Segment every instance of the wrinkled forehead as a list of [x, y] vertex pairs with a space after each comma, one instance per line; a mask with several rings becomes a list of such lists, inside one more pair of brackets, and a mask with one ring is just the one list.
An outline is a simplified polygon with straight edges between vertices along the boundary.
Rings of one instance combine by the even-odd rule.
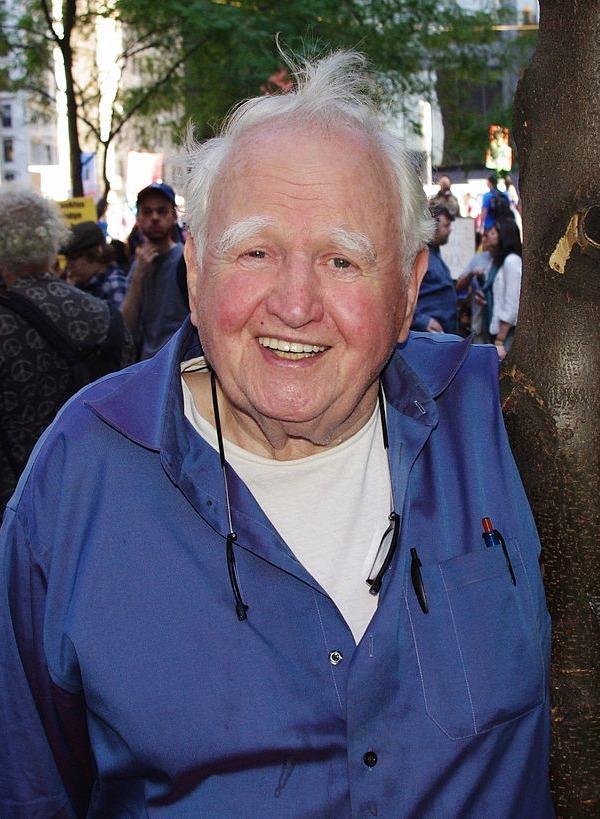
[[347, 126], [295, 128], [288, 124], [274, 126], [266, 124], [257, 127], [236, 140], [224, 160], [214, 184], [207, 214], [207, 229], [214, 239], [214, 230], [222, 231], [246, 215], [261, 215], [261, 205], [267, 209], [263, 215], [268, 216], [270, 207], [284, 218], [303, 215], [310, 219], [311, 215], [334, 218], [342, 226], [369, 231], [393, 233], [389, 226], [396, 221], [398, 202], [394, 176], [374, 137], [358, 129]]
[[[384, 179], [389, 175], [389, 170], [375, 137], [358, 127], [345, 124], [331, 125], [316, 123], [310, 125], [291, 122], [281, 123], [266, 123], [256, 126], [236, 139], [232, 144], [219, 173], [221, 184], [261, 167], [267, 168], [274, 163], [283, 168], [287, 165], [291, 171], [298, 169], [297, 162], [302, 162], [300, 170], [306, 175], [317, 169], [322, 173], [322, 163], [328, 156], [345, 157], [352, 164]], [[343, 163], [334, 169], [340, 171]]]

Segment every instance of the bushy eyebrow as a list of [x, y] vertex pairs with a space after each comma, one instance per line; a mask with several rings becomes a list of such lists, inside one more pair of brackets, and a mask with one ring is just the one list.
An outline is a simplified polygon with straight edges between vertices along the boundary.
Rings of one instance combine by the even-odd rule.
[[[240, 243], [252, 238], [267, 228], [271, 227], [276, 223], [270, 217], [262, 216], [250, 216], [228, 226], [214, 244], [215, 253], [220, 257], [224, 257], [235, 247]], [[330, 241], [341, 250], [351, 255], [357, 254], [369, 264], [374, 264], [378, 258], [373, 244], [367, 236], [357, 231], [340, 227], [333, 227], [324, 231]]]
[[273, 221], [270, 217], [256, 216], [250, 216], [227, 227], [216, 242], [214, 247], [217, 256], [222, 257], [237, 245], [253, 237], [264, 229], [273, 225]]
[[373, 244], [367, 236], [359, 232], [343, 228], [333, 228], [327, 233], [334, 244], [349, 253], [350, 255], [357, 254], [369, 264], [374, 264], [378, 258]]

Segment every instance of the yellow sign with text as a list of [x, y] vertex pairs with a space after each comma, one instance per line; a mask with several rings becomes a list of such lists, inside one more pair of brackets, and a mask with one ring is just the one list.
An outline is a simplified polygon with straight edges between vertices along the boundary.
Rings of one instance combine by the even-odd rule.
[[89, 221], [97, 222], [96, 208], [93, 199], [89, 197], [74, 197], [57, 203], [61, 210], [62, 214], [70, 226]]

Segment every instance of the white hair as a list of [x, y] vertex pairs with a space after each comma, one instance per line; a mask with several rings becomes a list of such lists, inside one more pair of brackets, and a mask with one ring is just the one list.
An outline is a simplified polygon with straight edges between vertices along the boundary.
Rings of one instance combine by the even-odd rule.
[[34, 267], [40, 270], [52, 262], [59, 249], [69, 238], [70, 230], [57, 205], [44, 197], [32, 188], [16, 183], [9, 183], [0, 187], [0, 267], [15, 276], [19, 276], [25, 271]]
[[177, 163], [184, 173], [184, 194], [186, 202], [186, 222], [196, 243], [198, 256], [201, 262], [206, 236], [207, 215], [213, 186], [235, 143], [250, 130], [266, 123], [294, 124], [304, 127], [317, 124], [326, 128], [353, 127], [373, 139], [392, 175], [397, 193], [398, 224], [404, 272], [408, 275], [416, 255], [433, 235], [433, 226], [423, 188], [409, 159], [403, 141], [384, 126], [370, 95], [372, 82], [366, 70], [366, 58], [359, 53], [339, 51], [315, 62], [305, 61], [296, 66], [286, 58], [296, 78], [296, 89], [288, 93], [251, 98], [241, 103], [227, 117], [218, 136], [200, 143], [195, 140], [192, 128], [188, 130], [184, 154]]
[[241, 242], [253, 237], [262, 230], [270, 226], [272, 222], [271, 218], [260, 216], [250, 216], [228, 227], [217, 241], [215, 250], [219, 257], [225, 256], [234, 247]]

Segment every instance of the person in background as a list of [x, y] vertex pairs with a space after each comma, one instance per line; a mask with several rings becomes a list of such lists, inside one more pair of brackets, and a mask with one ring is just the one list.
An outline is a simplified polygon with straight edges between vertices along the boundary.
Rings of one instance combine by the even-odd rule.
[[54, 203], [28, 187], [13, 184], [0, 187], [0, 271], [3, 287], [0, 297], [0, 503], [3, 509], [15, 488], [17, 481], [38, 438], [68, 398], [80, 388], [94, 379], [132, 363], [133, 346], [119, 310], [57, 278], [52, 271], [58, 248], [69, 239], [69, 229]]
[[504, 174], [504, 181], [505, 191], [510, 203], [513, 212], [521, 213], [520, 199], [512, 178], [509, 174]]
[[518, 314], [522, 272], [522, 245], [518, 226], [513, 219], [498, 221], [490, 233], [490, 251], [492, 263], [488, 270], [482, 293], [476, 294], [476, 298], [485, 305], [485, 315], [488, 320], [489, 339], [495, 344], [500, 360], [504, 358], [512, 346]]
[[456, 288], [449, 269], [441, 256], [440, 248], [448, 242], [452, 227], [453, 218], [445, 206], [434, 206], [429, 209], [436, 225], [434, 236], [428, 244], [429, 252], [428, 268], [420, 289], [411, 329], [433, 333], [458, 333], [457, 315], [457, 301]]
[[72, 226], [70, 239], [60, 251], [67, 259], [66, 280], [85, 292], [111, 303], [117, 307], [122, 306], [127, 290], [127, 275], [114, 261], [114, 254], [112, 246], [107, 244], [104, 233], [100, 226], [94, 222], [89, 221]]
[[175, 193], [168, 184], [155, 182], [140, 191], [137, 198], [137, 226], [142, 240], [135, 250], [135, 257], [129, 273], [129, 288], [121, 309], [135, 340], [138, 359], [142, 360], [151, 357], [162, 347], [179, 327], [189, 312], [185, 287], [185, 277], [181, 276], [183, 245], [172, 237], [178, 236]]
[[496, 228], [493, 226], [483, 233], [480, 251], [474, 254], [456, 283], [457, 296], [468, 310], [469, 318], [469, 329], [475, 336], [475, 343], [489, 343], [488, 327], [484, 325], [484, 306], [476, 296], [482, 292], [492, 261], [491, 250], [497, 245], [499, 236]]
[[430, 207], [440, 206], [447, 209], [453, 219], [460, 215], [460, 208], [458, 200], [451, 191], [451, 179], [447, 176], [443, 176], [438, 179], [439, 188], [438, 192], [429, 200]]
[[488, 192], [483, 196], [481, 214], [481, 229], [484, 231], [490, 228], [500, 219], [512, 218], [512, 213], [508, 196], [503, 192], [498, 189], [498, 175], [494, 173], [487, 178]]
[[516, 222], [522, 237], [522, 208], [520, 198], [515, 185], [510, 174], [506, 173], [504, 176], [505, 193], [508, 198], [513, 216]]

